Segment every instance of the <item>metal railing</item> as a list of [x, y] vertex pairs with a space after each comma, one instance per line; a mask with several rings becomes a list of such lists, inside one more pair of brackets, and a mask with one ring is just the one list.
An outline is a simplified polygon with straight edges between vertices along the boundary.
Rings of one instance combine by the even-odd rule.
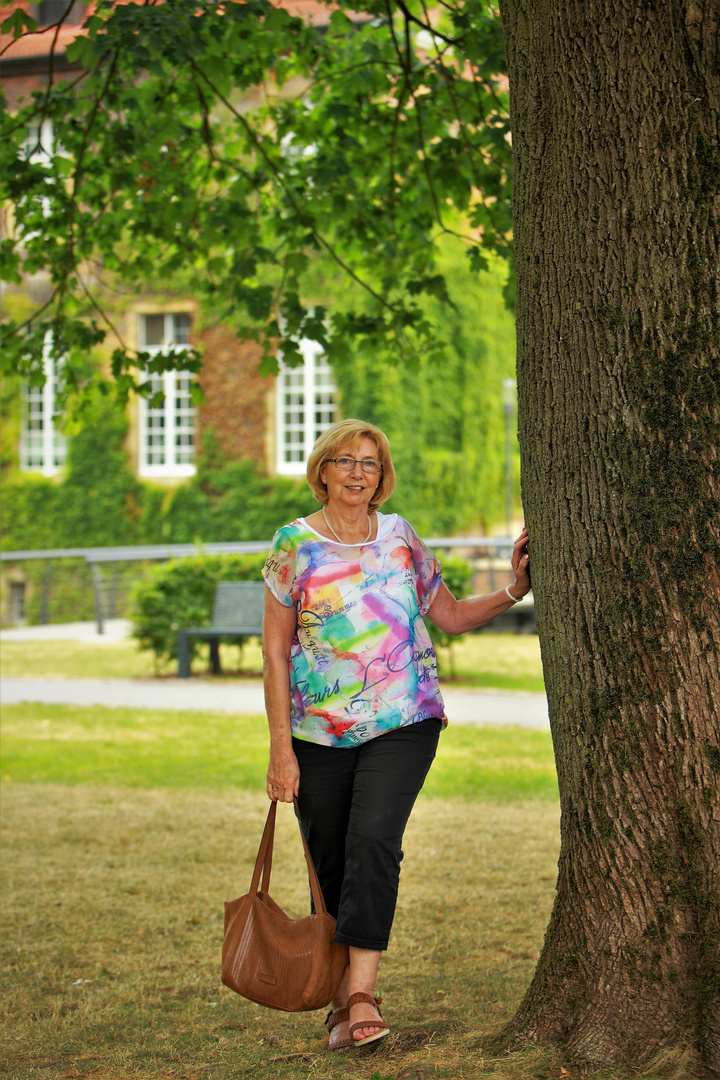
[[[82, 559], [90, 569], [93, 590], [95, 617], [98, 633], [103, 634], [105, 620], [115, 617], [121, 603], [122, 596], [139, 577], [120, 570], [121, 564], [154, 561], [211, 554], [258, 554], [269, 550], [271, 540], [197, 544], [176, 544], [55, 549], [0, 552], [0, 564], [45, 560], [45, 570], [43, 577], [41, 608], [41, 625], [50, 622], [50, 600], [53, 560], [72, 558]], [[430, 537], [424, 541], [433, 550], [461, 550], [475, 553], [475, 557], [488, 561], [485, 570], [490, 591], [494, 591], [498, 573], [505, 574], [513, 541], [506, 537], [493, 538], [481, 537]], [[501, 558], [505, 560], [502, 568], [495, 563]]]

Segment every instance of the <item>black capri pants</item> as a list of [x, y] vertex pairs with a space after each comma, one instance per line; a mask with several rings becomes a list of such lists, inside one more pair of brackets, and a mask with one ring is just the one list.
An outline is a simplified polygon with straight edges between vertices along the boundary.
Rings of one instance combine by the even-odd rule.
[[337, 919], [335, 940], [359, 948], [382, 950], [387, 949], [397, 899], [404, 830], [411, 811], [434, 758], [443, 721], [431, 718], [388, 732], [358, 746], [346, 748], [330, 747], [292, 738], [300, 772], [298, 811], [301, 824], [314, 860], [328, 911]]

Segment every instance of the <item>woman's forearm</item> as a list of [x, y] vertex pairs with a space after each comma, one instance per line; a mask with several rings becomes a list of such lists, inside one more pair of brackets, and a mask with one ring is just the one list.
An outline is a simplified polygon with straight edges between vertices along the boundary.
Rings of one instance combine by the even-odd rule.
[[459, 600], [454, 597], [443, 583], [428, 611], [428, 617], [443, 631], [451, 635], [459, 635], [472, 631], [488, 624], [496, 617], [506, 611], [530, 589], [525, 589], [523, 583], [514, 582], [509, 588], [516, 599], [512, 599], [504, 589], [485, 595], [476, 596]]
[[489, 594], [457, 600], [442, 581], [427, 613], [430, 619], [443, 631], [451, 635], [463, 634], [487, 625], [496, 617], [506, 611], [530, 591], [529, 557], [527, 552], [528, 530], [524, 527], [513, 547], [511, 562], [514, 580], [508, 587]]
[[270, 735], [269, 761], [266, 782], [268, 796], [273, 800], [290, 802], [299, 795], [299, 770], [293, 747], [290, 714], [290, 688], [287, 658], [278, 653], [264, 656], [264, 682], [266, 709]]
[[511, 600], [504, 589], [488, 594], [457, 600], [456, 605], [451, 614], [452, 629], [446, 629], [447, 633], [457, 635], [466, 633], [486, 625], [499, 615], [511, 608], [515, 601]]
[[290, 697], [290, 684], [287, 658], [278, 653], [263, 656], [263, 675], [265, 704], [270, 734], [271, 745], [280, 748], [291, 748]]

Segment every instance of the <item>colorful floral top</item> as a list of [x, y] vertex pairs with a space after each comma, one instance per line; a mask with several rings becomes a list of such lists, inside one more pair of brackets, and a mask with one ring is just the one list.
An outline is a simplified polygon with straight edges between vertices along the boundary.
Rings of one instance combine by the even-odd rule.
[[446, 719], [438, 682], [435, 652], [423, 620], [441, 584], [441, 564], [405, 520], [396, 515], [378, 515], [378, 538], [358, 545], [342, 544], [319, 535], [301, 517], [277, 531], [262, 574], [267, 584], [281, 604], [297, 608], [297, 627], [290, 654], [291, 724], [294, 737], [334, 747], [351, 747], [391, 730], [432, 717]]

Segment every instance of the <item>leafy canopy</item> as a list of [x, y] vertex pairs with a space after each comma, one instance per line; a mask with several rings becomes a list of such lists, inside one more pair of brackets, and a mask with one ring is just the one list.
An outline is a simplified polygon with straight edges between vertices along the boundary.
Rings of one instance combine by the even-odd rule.
[[[0, 166], [4, 195], [14, 207], [14, 232], [1, 242], [2, 280], [19, 286], [22, 274], [48, 274], [50, 298], [27, 316], [3, 324], [2, 364], [33, 382], [41, 382], [43, 343], [64, 360], [68, 388], [81, 391], [96, 378], [87, 356], [113, 325], [107, 298], [115, 291], [164, 284], [180, 276], [210, 314], [265, 344], [264, 370], [273, 370], [276, 344], [290, 363], [299, 361], [298, 340], [305, 335], [321, 342], [334, 362], [347, 358], [352, 337], [368, 348], [407, 357], [439, 347], [424, 310], [427, 294], [446, 299], [446, 284], [436, 262], [438, 240], [453, 233], [465, 244], [473, 268], [483, 267], [486, 248], [510, 255], [510, 151], [502, 37], [497, 12], [484, 0], [376, 0], [328, 7], [324, 27], [315, 27], [264, 0], [218, 4], [213, 0], [181, 0], [116, 4], [100, 0], [66, 54], [83, 69], [63, 81], [54, 80], [13, 114], [3, 110]], [[303, 303], [306, 274], [317, 258], [329, 259], [353, 279], [366, 301], [341, 312]], [[134, 353], [121, 342], [113, 354], [112, 373], [122, 395], [138, 387], [137, 366], [199, 368], [200, 357], [182, 348], [160, 357]], [[38, 32], [32, 17], [15, 10], [2, 29], [19, 37]], [[53, 153], [42, 152], [43, 120], [52, 123]]]

